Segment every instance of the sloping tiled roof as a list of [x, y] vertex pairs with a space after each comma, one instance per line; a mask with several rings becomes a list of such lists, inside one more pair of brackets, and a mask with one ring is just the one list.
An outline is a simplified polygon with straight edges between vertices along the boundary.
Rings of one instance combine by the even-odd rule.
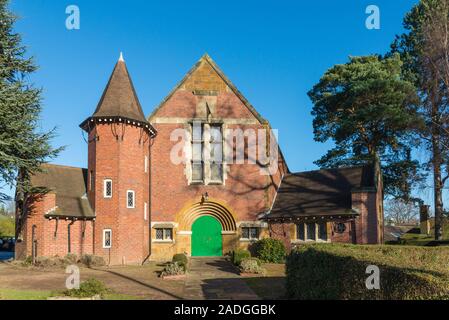
[[358, 213], [352, 209], [351, 192], [359, 190], [375, 190], [375, 170], [373, 165], [366, 165], [368, 166], [322, 170], [290, 174], [285, 175], [279, 189], [271, 212], [265, 217], [266, 219], [287, 218], [296, 218], [312, 216], [332, 216], [355, 215]]
[[189, 71], [185, 76], [175, 87], [168, 95], [155, 109], [149, 117], [149, 121], [156, 113], [170, 98], [186, 81], [200, 66], [204, 62], [209, 64], [212, 68], [226, 84], [232, 91], [243, 103], [260, 123], [263, 124], [268, 123], [266, 119], [263, 118], [251, 104], [223, 72], [208, 54], [204, 54], [200, 59]]
[[125, 63], [121, 58], [115, 66], [100, 100], [95, 111], [92, 116], [85, 120], [80, 126], [81, 128], [85, 129], [88, 120], [98, 118], [120, 118], [135, 121], [151, 128], [150, 131], [155, 132], [145, 117], [130, 76]]
[[87, 169], [49, 164], [45, 164], [43, 167], [44, 171], [36, 174], [32, 177], [31, 182], [34, 187], [44, 187], [48, 189], [50, 193], [56, 194], [56, 209], [53, 211], [48, 213], [47, 216], [56, 217], [93, 218], [96, 217], [86, 196], [87, 186]]

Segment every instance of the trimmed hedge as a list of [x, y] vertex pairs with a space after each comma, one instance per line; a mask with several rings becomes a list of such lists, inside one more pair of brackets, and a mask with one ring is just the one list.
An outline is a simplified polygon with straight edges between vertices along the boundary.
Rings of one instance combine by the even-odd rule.
[[277, 239], [270, 238], [266, 238], [256, 242], [253, 246], [254, 251], [256, 256], [262, 261], [268, 263], [282, 263], [285, 261], [286, 251], [285, 246], [283, 242]]
[[[287, 259], [286, 271], [287, 294], [290, 299], [362, 299], [374, 300], [449, 299], [449, 248], [429, 248], [405, 246], [374, 246], [326, 244], [300, 246], [291, 252]], [[380, 270], [380, 290], [367, 290], [365, 283], [370, 274], [366, 274], [366, 268], [370, 265], [377, 265]]]
[[238, 267], [243, 259], [251, 258], [251, 255], [249, 251], [244, 249], [237, 249], [232, 252], [232, 263]]

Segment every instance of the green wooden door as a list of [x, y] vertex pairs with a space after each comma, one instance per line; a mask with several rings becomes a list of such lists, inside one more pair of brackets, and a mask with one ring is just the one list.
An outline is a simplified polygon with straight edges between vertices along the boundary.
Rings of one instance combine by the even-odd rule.
[[221, 225], [219, 221], [213, 217], [209, 216], [204, 216], [197, 219], [192, 226], [192, 235], [191, 239], [192, 247], [192, 256], [222, 256], [222, 234], [221, 236], [222, 229]]

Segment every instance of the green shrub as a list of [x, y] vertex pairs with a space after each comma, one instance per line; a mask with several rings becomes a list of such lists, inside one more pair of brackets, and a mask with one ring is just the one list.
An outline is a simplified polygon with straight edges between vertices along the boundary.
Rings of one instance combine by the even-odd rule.
[[257, 257], [264, 262], [271, 263], [283, 263], [285, 260], [286, 250], [283, 242], [277, 239], [266, 238], [256, 242], [254, 245], [254, 250]]
[[101, 257], [93, 255], [87, 254], [85, 254], [81, 256], [80, 261], [83, 264], [88, 267], [99, 267], [107, 265], [103, 257]]
[[181, 266], [183, 266], [185, 271], [187, 271], [188, 267], [188, 261], [189, 263], [188, 257], [184, 254], [175, 254], [173, 257], [172, 262], [176, 262]]
[[78, 258], [76, 254], [68, 253], [70, 254], [67, 254], [64, 258], [66, 264], [68, 265], [72, 264], [76, 264], [78, 262]]
[[[287, 275], [286, 284], [288, 297], [294, 299], [371, 299], [390, 300], [429, 299], [449, 299], [449, 272], [448, 268], [449, 256], [449, 248], [424, 248], [408, 246], [376, 246], [316, 244], [301, 246], [292, 251], [287, 260], [286, 271]], [[368, 276], [365, 269], [370, 265], [377, 265], [380, 270], [380, 290], [367, 290], [365, 283]]]
[[237, 249], [232, 252], [232, 263], [237, 266], [239, 266], [242, 260], [251, 257], [251, 255], [249, 251], [244, 249]]
[[182, 275], [185, 274], [185, 268], [177, 262], [172, 262], [167, 264], [161, 274], [161, 277], [168, 276]]
[[72, 297], [81, 298], [83, 298], [92, 297], [96, 295], [100, 295], [102, 297], [106, 294], [110, 292], [110, 291], [104, 284], [104, 283], [96, 279], [92, 278], [81, 283], [79, 289], [72, 289], [64, 291], [64, 295]]
[[267, 273], [266, 272], [266, 271], [261, 265], [261, 263], [259, 259], [255, 258], [246, 258], [241, 261], [239, 269], [243, 273], [263, 274]]
[[40, 256], [35, 258], [35, 266], [43, 268], [54, 268], [63, 267], [67, 265], [65, 260], [57, 256], [53, 257], [48, 257]]

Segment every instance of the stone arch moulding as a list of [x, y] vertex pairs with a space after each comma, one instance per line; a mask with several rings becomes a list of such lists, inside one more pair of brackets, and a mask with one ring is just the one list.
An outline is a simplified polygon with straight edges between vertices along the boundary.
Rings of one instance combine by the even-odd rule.
[[197, 202], [192, 204], [186, 208], [182, 210], [177, 216], [176, 220], [179, 224], [179, 230], [186, 231], [191, 231], [191, 227], [195, 220], [202, 216], [211, 216], [217, 219], [221, 223], [223, 232], [234, 232], [237, 230], [236, 225], [236, 221], [230, 209], [225, 205], [212, 200], [209, 200], [204, 202]]

